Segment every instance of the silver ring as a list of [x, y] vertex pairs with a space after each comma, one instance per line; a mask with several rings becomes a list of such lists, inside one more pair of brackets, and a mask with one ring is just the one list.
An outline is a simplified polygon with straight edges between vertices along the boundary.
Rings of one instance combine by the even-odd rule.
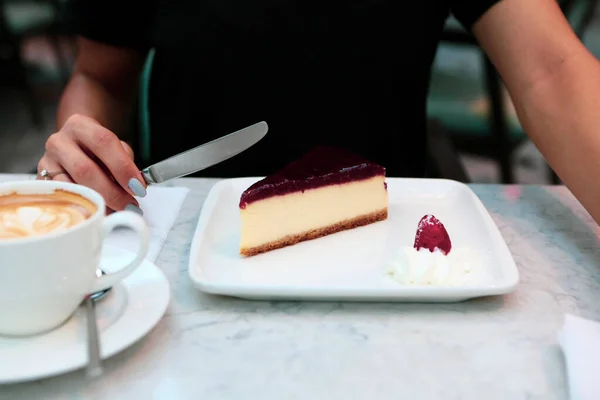
[[56, 176], [62, 174], [66, 174], [66, 171], [49, 172], [46, 168], [45, 168], [41, 170], [39, 174], [42, 179], [45, 180], [51, 180]]

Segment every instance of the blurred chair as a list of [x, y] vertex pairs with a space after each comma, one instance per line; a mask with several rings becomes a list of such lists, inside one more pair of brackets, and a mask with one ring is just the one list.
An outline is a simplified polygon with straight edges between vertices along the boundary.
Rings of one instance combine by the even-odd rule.
[[140, 78], [137, 105], [137, 114], [133, 119], [133, 125], [131, 143], [133, 149], [136, 156], [136, 163], [141, 166], [145, 166], [149, 164], [151, 156], [151, 139], [150, 124], [149, 101], [150, 83], [155, 49], [151, 49], [148, 54]]
[[435, 178], [451, 179], [457, 181], [465, 183], [470, 183], [470, 179], [463, 165], [459, 154], [446, 131], [442, 125], [438, 120], [429, 119], [427, 125], [427, 141], [428, 145], [427, 149], [428, 165], [428, 177]]
[[[492, 158], [499, 164], [502, 183], [514, 183], [514, 173], [511, 161], [511, 155], [515, 148], [527, 138], [516, 116], [512, 104], [494, 67], [479, 47], [474, 37], [463, 29], [454, 18], [448, 18], [438, 55], [444, 52], [447, 59], [455, 52], [455, 67], [440, 65], [437, 58], [433, 68], [430, 95], [428, 101], [428, 115], [438, 120], [449, 133], [460, 150]], [[560, 6], [581, 39], [593, 15], [597, 0], [560, 0]], [[471, 69], [463, 61], [467, 59], [475, 60], [476, 70]], [[550, 168], [552, 182], [558, 183], [558, 178]]]
[[32, 120], [39, 129], [42, 125], [42, 109], [34, 92], [23, 55], [23, 44], [26, 39], [36, 36], [41, 36], [47, 38], [58, 64], [59, 79], [62, 85], [66, 84], [70, 73], [70, 65], [60, 47], [59, 36], [62, 32], [60, 16], [61, 0], [0, 0], [0, 46], [2, 50], [0, 57], [0, 63], [7, 65], [5, 71], [10, 71], [10, 76], [14, 76], [14, 83], [23, 95], [30, 110]]

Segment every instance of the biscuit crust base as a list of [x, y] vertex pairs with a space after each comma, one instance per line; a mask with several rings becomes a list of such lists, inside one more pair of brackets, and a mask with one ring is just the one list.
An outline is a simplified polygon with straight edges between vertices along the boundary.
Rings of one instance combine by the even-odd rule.
[[354, 218], [349, 220], [342, 221], [335, 224], [301, 233], [302, 234], [289, 235], [278, 240], [258, 246], [247, 248], [240, 248], [240, 254], [245, 257], [248, 257], [267, 252], [299, 243], [299, 242], [311, 240], [326, 236], [338, 232], [351, 229], [370, 224], [387, 219], [388, 215], [388, 209], [386, 208], [381, 210]]

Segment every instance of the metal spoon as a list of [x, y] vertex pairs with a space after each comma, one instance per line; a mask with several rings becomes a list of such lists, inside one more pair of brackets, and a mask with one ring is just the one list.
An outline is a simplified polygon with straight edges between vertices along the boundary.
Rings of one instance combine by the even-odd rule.
[[88, 295], [85, 300], [87, 325], [88, 353], [88, 362], [86, 371], [87, 377], [94, 378], [101, 376], [103, 372], [102, 361], [100, 354], [100, 344], [98, 332], [95, 309], [95, 301], [92, 297], [92, 295]]
[[[88, 349], [88, 362], [86, 372], [87, 376], [91, 378], [95, 378], [102, 375], [103, 372], [102, 361], [100, 354], [100, 344], [96, 319], [95, 306], [96, 301], [102, 299], [111, 288], [107, 288], [107, 289], [93, 293], [87, 296], [84, 301], [86, 310]], [[99, 277], [106, 274], [101, 269], [97, 269], [96, 274]]]
[[[110, 287], [108, 288], [91, 294], [90, 297], [92, 300], [97, 301], [104, 297], [112, 288]], [[97, 277], [101, 277], [101, 276], [106, 274], [103, 270], [99, 269], [97, 269], [96, 273]]]

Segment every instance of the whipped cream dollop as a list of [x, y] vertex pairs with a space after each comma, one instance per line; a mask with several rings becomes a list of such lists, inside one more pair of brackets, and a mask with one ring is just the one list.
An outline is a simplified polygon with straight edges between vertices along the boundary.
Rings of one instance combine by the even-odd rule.
[[395, 258], [386, 267], [386, 274], [392, 279], [402, 284], [425, 286], [457, 286], [473, 284], [481, 282], [483, 278], [482, 273], [481, 257], [475, 250], [467, 247], [461, 248], [453, 248], [447, 255], [437, 247], [432, 251], [426, 248], [417, 249], [409, 246], [400, 249]]

